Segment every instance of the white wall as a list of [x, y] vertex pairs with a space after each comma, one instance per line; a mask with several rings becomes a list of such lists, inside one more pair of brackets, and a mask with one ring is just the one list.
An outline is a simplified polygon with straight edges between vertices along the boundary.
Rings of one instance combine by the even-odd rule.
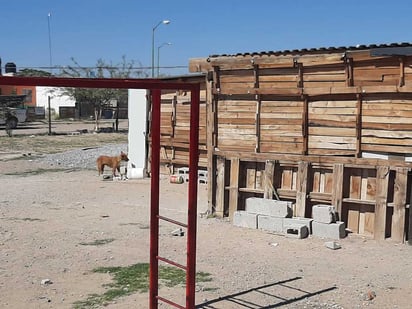
[[147, 91], [143, 89], [129, 89], [128, 96], [128, 115], [129, 119], [128, 138], [128, 156], [129, 158], [127, 174], [128, 178], [142, 178], [145, 176], [146, 146], [146, 125], [147, 121], [146, 108], [147, 104], [146, 95]]
[[50, 105], [52, 109], [56, 112], [54, 113], [59, 114], [59, 106], [69, 106], [74, 107], [76, 102], [67, 96], [61, 96], [62, 92], [61, 88], [49, 87], [42, 87], [38, 86], [40, 87], [36, 87], [36, 106], [40, 107], [44, 107], [47, 112], [48, 105], [48, 96], [51, 96], [51, 100]]

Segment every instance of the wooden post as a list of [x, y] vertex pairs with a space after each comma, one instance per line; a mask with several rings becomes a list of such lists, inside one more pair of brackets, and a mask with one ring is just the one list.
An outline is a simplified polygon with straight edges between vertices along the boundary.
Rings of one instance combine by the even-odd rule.
[[296, 192], [296, 212], [295, 216], [300, 217], [305, 217], [306, 209], [307, 196], [308, 192], [307, 193], [308, 187], [308, 176], [309, 164], [308, 162], [300, 161], [298, 165], [298, 170]]
[[239, 186], [239, 172], [240, 162], [239, 158], [234, 158], [232, 159], [231, 160], [230, 179], [230, 183], [229, 204], [229, 218], [233, 220], [233, 215], [235, 211], [236, 211], [238, 206]]
[[[214, 102], [214, 96], [210, 94], [212, 93], [213, 81], [206, 81], [206, 91], [207, 95], [206, 100], [206, 113], [207, 117], [206, 128], [206, 137], [207, 159], [208, 181], [207, 185], [208, 189], [207, 193], [208, 199], [208, 209], [212, 214], [214, 209], [213, 200], [214, 194], [217, 193], [215, 178], [215, 172], [216, 162], [213, 155], [215, 146], [214, 139], [214, 129], [215, 125], [214, 116], [214, 110], [213, 106]], [[223, 181], [223, 191], [224, 189], [224, 179]], [[216, 201], [217, 204], [217, 198]]]
[[385, 233], [386, 223], [387, 201], [388, 190], [389, 174], [390, 171], [388, 166], [378, 166], [376, 176], [376, 196], [375, 209], [374, 232], [374, 238], [378, 240], [384, 240], [386, 235]]
[[225, 193], [225, 158], [223, 157], [218, 156], [216, 160], [217, 161], [216, 166], [217, 173], [216, 186], [216, 205], [215, 212], [216, 216], [221, 217], [225, 216], [224, 215]]
[[404, 242], [405, 230], [405, 220], [406, 202], [407, 182], [408, 168], [404, 168], [398, 167], [396, 169], [396, 173], [394, 187], [394, 202], [392, 222], [391, 232], [391, 236], [393, 240], [400, 242]]
[[362, 151], [362, 102], [362, 96], [359, 94], [357, 94], [356, 114], [356, 150], [355, 157], [361, 157]]
[[264, 198], [267, 199], [273, 199], [274, 191], [273, 180], [275, 163], [272, 161], [266, 161], [264, 175]]
[[340, 221], [342, 217], [342, 203], [343, 195], [344, 169], [344, 165], [342, 164], [335, 164], [333, 168], [333, 178], [332, 199], [332, 206], [334, 206], [339, 215]]

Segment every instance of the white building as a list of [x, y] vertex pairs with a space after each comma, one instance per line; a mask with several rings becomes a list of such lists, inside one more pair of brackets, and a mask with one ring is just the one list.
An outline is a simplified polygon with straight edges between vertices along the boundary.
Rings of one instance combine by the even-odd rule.
[[67, 96], [62, 96], [63, 91], [61, 88], [49, 87], [45, 87], [38, 86], [36, 89], [36, 107], [43, 107], [46, 112], [48, 108], [48, 97], [50, 96], [51, 100], [50, 101], [50, 107], [54, 113], [54, 114], [59, 115], [59, 106], [64, 106], [75, 107], [75, 101]]

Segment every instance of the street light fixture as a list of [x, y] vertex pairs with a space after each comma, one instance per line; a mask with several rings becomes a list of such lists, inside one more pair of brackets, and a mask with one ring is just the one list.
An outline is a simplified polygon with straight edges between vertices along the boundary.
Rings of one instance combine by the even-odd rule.
[[160, 61], [160, 48], [164, 47], [165, 46], [169, 46], [173, 44], [169, 42], [166, 43], [164, 43], [159, 46], [158, 45], [157, 60], [157, 77], [159, 77]]
[[170, 20], [163, 20], [159, 22], [152, 28], [152, 66], [151, 64], [152, 70], [152, 78], [154, 78], [155, 72], [154, 63], [155, 59], [155, 31], [161, 24], [165, 24], [166, 25], [170, 23]]
[[48, 33], [49, 49], [49, 61], [50, 73], [52, 73], [52, 55], [51, 38], [51, 29], [50, 24], [51, 14], [49, 11], [48, 16]]

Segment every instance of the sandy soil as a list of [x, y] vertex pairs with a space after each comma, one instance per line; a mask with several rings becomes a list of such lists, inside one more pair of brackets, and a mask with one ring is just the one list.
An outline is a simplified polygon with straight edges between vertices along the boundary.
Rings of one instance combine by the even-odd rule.
[[[149, 228], [150, 179], [119, 181], [105, 181], [94, 171], [54, 171], [25, 175], [24, 171], [42, 168], [27, 160], [4, 160], [0, 159], [0, 308], [71, 308], [75, 301], [84, 300], [89, 294], [105, 292], [104, 284], [111, 282], [110, 274], [92, 273], [92, 269], [102, 266], [123, 266], [149, 261]], [[352, 234], [339, 241], [342, 249], [332, 250], [325, 247], [325, 240], [312, 237], [300, 240], [260, 231], [235, 227], [227, 220], [200, 216], [207, 208], [205, 185], [199, 185], [198, 201], [197, 270], [212, 274], [213, 281], [197, 284], [196, 302], [199, 308], [410, 308], [412, 301], [412, 247], [387, 241], [379, 242]], [[185, 221], [187, 202], [187, 184], [171, 184], [165, 175], [161, 181], [160, 214]], [[186, 237], [172, 236], [170, 232], [177, 227], [163, 222], [160, 227], [160, 255], [184, 264]], [[106, 308], [148, 308], [148, 293], [137, 293], [107, 304]], [[158, 294], [184, 305], [185, 287], [161, 288]], [[80, 243], [110, 238], [115, 241], [102, 246], [84, 246]], [[53, 284], [41, 285], [42, 279], [50, 279]], [[162, 303], [159, 308], [171, 308]]]

